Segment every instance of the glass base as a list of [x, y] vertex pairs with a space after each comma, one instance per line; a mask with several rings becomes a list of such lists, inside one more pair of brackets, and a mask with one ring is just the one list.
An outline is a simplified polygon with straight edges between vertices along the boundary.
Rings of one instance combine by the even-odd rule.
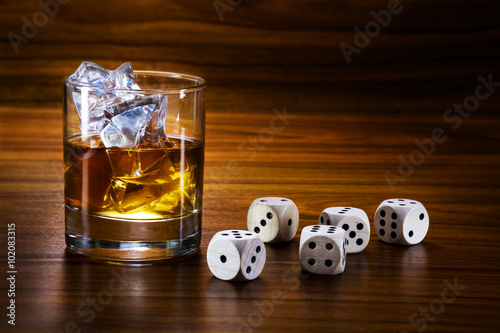
[[198, 249], [201, 239], [201, 211], [177, 218], [161, 220], [133, 220], [112, 218], [85, 213], [70, 206], [66, 206], [66, 244], [71, 251], [96, 258], [117, 261], [145, 261], [166, 259], [185, 255]]
[[66, 244], [71, 251], [84, 255], [104, 260], [123, 261], [140, 261], [161, 260], [186, 255], [198, 249], [200, 241], [199, 234], [193, 235], [186, 238], [173, 241], [155, 242], [143, 242], [111, 241], [91, 239], [76, 236], [70, 234], [66, 234]]

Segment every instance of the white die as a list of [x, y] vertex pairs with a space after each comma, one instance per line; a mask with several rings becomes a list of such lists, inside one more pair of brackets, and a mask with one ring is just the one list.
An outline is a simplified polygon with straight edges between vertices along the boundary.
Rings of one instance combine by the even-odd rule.
[[361, 209], [350, 207], [330, 207], [323, 210], [318, 219], [318, 224], [325, 225], [331, 225], [339, 227], [345, 230], [346, 246], [347, 253], [358, 253], [364, 250], [368, 244], [370, 239], [370, 223], [367, 214]]
[[289, 241], [293, 239], [297, 231], [299, 223], [299, 213], [297, 208], [293, 201], [287, 198], [275, 197], [262, 197], [254, 200], [249, 209], [247, 217], [247, 226], [249, 230], [258, 234], [260, 239], [264, 242], [276, 243]]
[[239, 281], [252, 280], [258, 277], [262, 271], [266, 260], [266, 250], [264, 244], [255, 233], [244, 230], [227, 230], [216, 233], [210, 241], [207, 251], [207, 261], [209, 268], [213, 275], [222, 280], [230, 280]]
[[324, 275], [334, 275], [342, 273], [345, 268], [346, 259], [345, 232], [343, 229], [334, 226], [320, 225], [313, 225], [303, 228], [300, 239], [299, 254], [300, 265], [303, 270], [310, 273]]
[[426, 235], [429, 227], [429, 216], [424, 206], [419, 202], [415, 200], [403, 199], [389, 199], [382, 202], [377, 209], [374, 219], [374, 223], [377, 234], [383, 242], [405, 245], [412, 245], [420, 243]]

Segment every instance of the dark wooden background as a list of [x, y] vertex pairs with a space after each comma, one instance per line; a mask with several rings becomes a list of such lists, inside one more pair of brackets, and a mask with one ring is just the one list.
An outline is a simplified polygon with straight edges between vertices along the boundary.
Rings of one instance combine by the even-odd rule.
[[[401, 1], [403, 9], [348, 65], [339, 47], [340, 42], [353, 43], [355, 25], [363, 28], [372, 18], [369, 11], [387, 9], [387, 0], [244, 1], [224, 13], [222, 22], [211, 0], [203, 1], [69, 1], [15, 53], [6, 36], [11, 32], [22, 36], [23, 16], [29, 21], [42, 9], [36, 1], [0, 0], [0, 253], [6, 273], [6, 224], [15, 223], [17, 235], [16, 326], [6, 325], [7, 279], [0, 279], [1, 332], [71, 332], [73, 326], [83, 332], [280, 332], [284, 331], [463, 332], [497, 331], [500, 321], [500, 86], [455, 131], [442, 118], [447, 109], [474, 94], [479, 74], [500, 82], [500, 1], [423, 0]], [[202, 245], [196, 255], [146, 266], [113, 265], [71, 254], [65, 250], [63, 205], [61, 87], [62, 77], [74, 71], [82, 60], [91, 60], [111, 69], [128, 60], [137, 69], [162, 70], [200, 75], [208, 80], [205, 188]], [[405, 197], [422, 201], [429, 211], [432, 226], [424, 243], [402, 248], [381, 243], [374, 232], [364, 253], [349, 256], [345, 273], [334, 278], [301, 274], [298, 264], [298, 234], [291, 243], [268, 246], [267, 264], [261, 276], [251, 283], [227, 283], [213, 278], [206, 265], [206, 248], [213, 233], [226, 228], [245, 228], [246, 211], [254, 198], [266, 195], [288, 196], [298, 204], [301, 220], [299, 229], [315, 222], [322, 208], [345, 204], [365, 209], [371, 219], [380, 201], [392, 197]], [[391, 190], [383, 176], [386, 171], [398, 173], [399, 155], [407, 159], [416, 146], [414, 140], [426, 140], [438, 126], [449, 136], [411, 175]], [[435, 315], [419, 315], [438, 301], [447, 282], [456, 280], [467, 288]], [[293, 115], [286, 127], [264, 141], [258, 134], [268, 128], [276, 107]], [[108, 299], [102, 298], [115, 274], [123, 275], [125, 283]], [[87, 320], [91, 308], [96, 317]]]
[[[353, 44], [355, 26], [363, 28], [373, 18], [369, 12], [387, 9], [387, 0], [354, 1], [340, 0], [334, 1], [316, 0], [283, 2], [279, 0], [234, 1], [241, 4], [224, 13], [222, 23], [214, 7], [214, 0], [176, 1], [149, 0], [143, 1], [85, 1], [69, 0], [67, 4], [59, 6], [58, 13], [31, 38], [15, 53], [6, 36], [9, 32], [22, 36], [23, 17], [33, 23], [33, 15], [42, 10], [36, 1], [1, 0], [0, 5], [0, 23], [2, 34], [0, 45], [0, 102], [60, 102], [60, 78], [74, 71], [82, 60], [92, 60], [112, 69], [125, 61], [132, 61], [135, 68], [173, 71], [197, 74], [207, 79], [210, 85], [252, 90], [259, 94], [268, 87], [289, 87], [301, 91], [306, 87], [334, 97], [330, 100], [332, 110], [336, 109], [339, 97], [344, 108], [353, 99], [361, 99], [373, 104], [373, 99], [383, 98], [396, 100], [422, 98], [454, 99], [454, 93], [466, 93], [478, 74], [498, 71], [500, 53], [499, 2], [487, 0], [468, 1], [444, 0], [401, 0], [402, 13], [392, 16], [391, 21], [359, 54], [354, 54], [348, 65], [338, 45], [342, 42]], [[434, 104], [440, 111], [450, 103]], [[247, 103], [243, 99], [235, 108], [244, 108]], [[223, 4], [230, 0], [217, 0]], [[314, 109], [317, 103], [307, 106]]]

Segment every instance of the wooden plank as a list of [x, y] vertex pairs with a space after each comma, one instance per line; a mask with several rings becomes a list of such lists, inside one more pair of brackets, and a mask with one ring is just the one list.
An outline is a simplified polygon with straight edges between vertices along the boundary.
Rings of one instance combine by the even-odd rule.
[[[347, 112], [332, 114], [321, 112], [302, 112], [268, 142], [259, 142], [259, 132], [268, 126], [273, 113], [257, 106], [261, 101], [255, 101], [253, 111], [234, 113], [222, 104], [210, 105], [207, 120], [206, 162], [202, 245], [199, 251], [192, 256], [144, 266], [112, 265], [73, 254], [65, 250], [63, 205], [61, 115], [60, 108], [0, 107], [0, 216], [4, 237], [7, 223], [16, 223], [16, 250], [18, 271], [16, 284], [17, 328], [22, 331], [66, 332], [74, 325], [82, 331], [108, 332], [173, 331], [249, 332], [254, 331], [409, 331], [426, 327], [427, 332], [454, 332], [493, 331], [499, 326], [500, 272], [497, 267], [500, 260], [500, 211], [498, 207], [500, 196], [500, 151], [497, 114], [484, 112], [475, 114], [409, 177], [391, 193], [383, 175], [388, 169], [397, 172], [398, 154], [407, 155], [414, 149], [414, 138], [425, 139], [437, 124], [433, 112], [404, 112], [397, 116]], [[388, 245], [379, 241], [372, 228], [371, 242], [363, 253], [348, 255], [346, 271], [338, 276], [317, 276], [301, 273], [298, 263], [299, 233], [304, 226], [316, 223], [318, 214], [327, 206], [348, 205], [365, 209], [371, 221], [377, 205], [388, 197], [408, 197], [424, 202], [430, 215], [431, 227], [424, 243], [410, 247]], [[217, 231], [229, 228], [245, 229], [247, 209], [254, 198], [264, 195], [287, 196], [296, 203], [300, 212], [299, 232], [291, 242], [267, 245], [267, 263], [260, 277], [250, 283], [230, 283], [218, 280], [210, 274], [205, 257], [209, 240]], [[264, 147], [253, 156], [238, 151], [238, 145], [253, 138]], [[447, 285], [456, 283], [463, 288], [450, 303], [439, 303], [443, 292], [452, 299]], [[426, 319], [419, 312], [434, 306], [436, 314]], [[110, 286], [118, 274], [124, 284]], [[227, 169], [229, 161], [238, 167]], [[11, 332], [4, 319], [1, 325]]]

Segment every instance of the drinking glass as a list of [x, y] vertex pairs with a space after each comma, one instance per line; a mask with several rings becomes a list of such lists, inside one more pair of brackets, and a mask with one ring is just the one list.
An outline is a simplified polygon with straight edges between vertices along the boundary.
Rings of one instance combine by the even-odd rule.
[[156, 260], [184, 255], [194, 251], [199, 247], [201, 236], [205, 115], [204, 101], [205, 81], [199, 77], [183, 74], [153, 71], [134, 71], [135, 78], [140, 90], [98, 88], [74, 83], [66, 77], [64, 81], [64, 153], [65, 235], [68, 248], [77, 253], [108, 260], [131, 261]]

